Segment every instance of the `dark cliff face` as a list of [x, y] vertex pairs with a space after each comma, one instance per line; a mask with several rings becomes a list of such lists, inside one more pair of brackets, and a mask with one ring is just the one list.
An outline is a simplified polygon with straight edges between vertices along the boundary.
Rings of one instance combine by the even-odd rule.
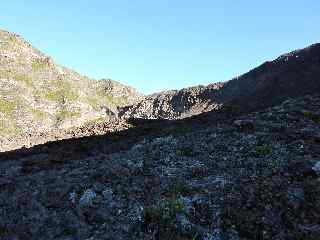
[[264, 63], [260, 66], [239, 77], [224, 83], [220, 83], [183, 89], [179, 91], [170, 91], [156, 94], [147, 98], [135, 105], [120, 110], [120, 116], [126, 118], [158, 118], [167, 119], [184, 118], [201, 113], [219, 109], [225, 105], [235, 105], [245, 111], [250, 111], [275, 105], [290, 97], [293, 98], [309, 94], [317, 94], [320, 90], [320, 44], [314, 44], [304, 49], [298, 50], [281, 56], [277, 59], [273, 61]]

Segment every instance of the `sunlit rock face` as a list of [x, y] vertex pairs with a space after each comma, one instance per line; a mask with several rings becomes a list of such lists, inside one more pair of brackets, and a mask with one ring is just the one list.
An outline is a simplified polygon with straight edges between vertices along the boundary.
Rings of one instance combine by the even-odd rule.
[[6, 31], [0, 30], [0, 151], [13, 148], [21, 147], [15, 140], [18, 138], [27, 138], [31, 135], [48, 132], [57, 129], [66, 129], [77, 126], [81, 126], [87, 122], [94, 121], [116, 115], [118, 107], [129, 105], [141, 100], [142, 96], [136, 90], [109, 79], [96, 81], [57, 64], [52, 59], [33, 47], [20, 36]]

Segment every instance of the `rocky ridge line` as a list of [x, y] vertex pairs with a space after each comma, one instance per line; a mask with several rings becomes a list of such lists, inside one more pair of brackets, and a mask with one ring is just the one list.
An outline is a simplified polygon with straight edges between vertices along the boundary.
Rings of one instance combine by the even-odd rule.
[[178, 119], [193, 116], [202, 113], [220, 109], [224, 106], [229, 106], [237, 108], [247, 112], [257, 110], [279, 104], [289, 97], [300, 97], [306, 94], [315, 94], [320, 92], [320, 44], [314, 44], [309, 47], [291, 52], [283, 55], [273, 61], [266, 62], [245, 74], [226, 82], [212, 84], [207, 86], [200, 86], [183, 89], [179, 91], [169, 91], [152, 95], [133, 105], [120, 108], [119, 116], [123, 118], [172, 119]]

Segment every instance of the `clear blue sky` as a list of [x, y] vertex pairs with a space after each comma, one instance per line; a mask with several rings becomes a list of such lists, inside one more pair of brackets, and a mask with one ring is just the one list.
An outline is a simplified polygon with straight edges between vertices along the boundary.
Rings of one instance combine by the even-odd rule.
[[241, 0], [153, 0], [56, 0], [52, 1], [34, 0], [10, 0], [0, 2], [0, 28], [19, 33], [36, 47], [54, 58], [57, 62], [93, 78], [111, 78], [133, 86], [145, 93], [169, 89], [177, 89], [189, 86], [224, 81], [245, 72], [267, 60], [271, 60], [283, 53], [320, 41], [320, 0], [271, 0], [265, 1]]

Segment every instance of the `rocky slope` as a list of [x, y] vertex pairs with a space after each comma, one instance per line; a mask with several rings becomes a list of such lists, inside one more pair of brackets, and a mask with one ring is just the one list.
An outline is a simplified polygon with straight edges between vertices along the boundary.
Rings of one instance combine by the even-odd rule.
[[319, 239], [320, 231], [320, 111], [320, 96], [307, 96], [297, 99], [290, 99], [277, 106], [249, 114], [240, 115], [228, 108], [181, 120], [135, 120], [130, 129], [101, 136], [59, 141], [0, 155], [0, 239], [9, 240], [16, 239], [150, 239], [241, 240], [254, 240], [258, 239], [271, 240], [297, 239], [314, 240]]
[[267, 62], [243, 75], [227, 82], [212, 84], [208, 86], [201, 86], [183, 89], [179, 91], [170, 91], [157, 94], [150, 96], [138, 103], [121, 109], [120, 116], [124, 118], [175, 119], [189, 117], [204, 112], [216, 110], [226, 105], [244, 110], [248, 112], [277, 104], [289, 97], [298, 97], [307, 94], [314, 94], [320, 92], [320, 44], [314, 44], [304, 49], [298, 50], [281, 56], [277, 59], [271, 62]]
[[34, 48], [19, 36], [5, 31], [0, 31], [0, 151], [5, 151], [22, 147], [28, 147], [49, 141], [73, 137], [89, 136], [94, 133], [87, 127], [87, 123], [105, 122], [101, 128], [97, 125], [99, 134], [110, 132], [111, 128], [106, 126], [113, 126], [126, 119], [134, 118], [153, 119], [181, 119], [207, 112], [216, 111], [226, 106], [235, 111], [249, 112], [277, 104], [289, 97], [296, 97], [320, 92], [320, 44], [315, 44], [307, 48], [286, 54], [271, 62], [267, 62], [247, 73], [239, 77], [227, 82], [189, 88], [178, 91], [169, 91], [155, 94], [145, 97], [132, 88], [123, 85], [113, 80], [106, 80], [94, 81], [73, 71], [54, 63], [52, 59]]
[[223, 83], [216, 83], [205, 87], [203, 86], [199, 86], [183, 89], [178, 91], [176, 90], [161, 92], [148, 96], [141, 101], [131, 106], [127, 106], [123, 108], [120, 108], [119, 117], [127, 119], [130, 118], [159, 119], [173, 119], [184, 118], [199, 114], [201, 113], [219, 109], [222, 105], [220, 100], [219, 91], [223, 86]]
[[14, 147], [25, 145], [30, 147], [0, 154], [0, 240], [49, 239], [79, 240], [90, 239], [207, 240], [301, 240], [318, 240], [320, 233], [320, 78], [320, 44], [284, 55], [272, 62], [268, 62], [238, 78], [227, 82], [156, 94], [148, 97], [136, 104], [131, 104], [142, 98], [136, 91], [110, 80], [94, 81], [53, 63], [51, 59], [45, 56], [16, 35], [0, 31], [0, 85], [0, 106], [1, 140], [4, 145]]
[[66, 129], [70, 127], [81, 126], [86, 122], [104, 118], [117, 113], [117, 107], [135, 103], [142, 98], [142, 95], [132, 88], [123, 85], [113, 80], [105, 80], [95, 81], [62, 66], [55, 64], [51, 58], [45, 55], [33, 47], [17, 34], [10, 33], [6, 31], [0, 30], [0, 150], [9, 149], [16, 145], [15, 141], [17, 136], [22, 137], [27, 137], [35, 133], [52, 131], [55, 129]]

